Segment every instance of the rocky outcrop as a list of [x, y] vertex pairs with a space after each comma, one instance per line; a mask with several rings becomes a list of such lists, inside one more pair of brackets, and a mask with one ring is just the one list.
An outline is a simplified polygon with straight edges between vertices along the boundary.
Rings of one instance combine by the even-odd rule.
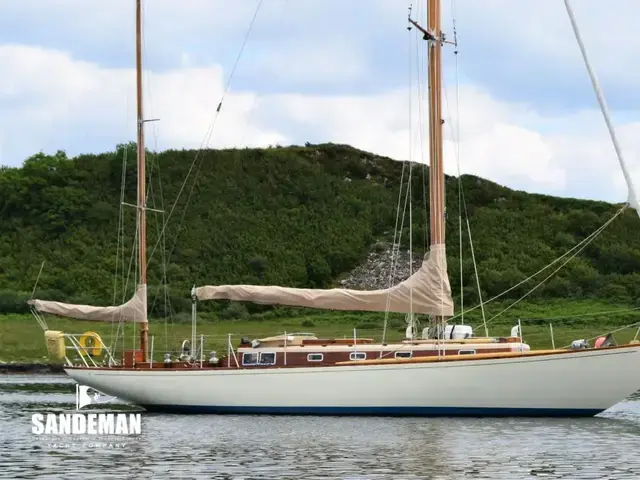
[[383, 289], [392, 286], [404, 280], [409, 277], [411, 273], [419, 269], [422, 263], [422, 255], [413, 255], [412, 266], [410, 270], [410, 255], [408, 250], [402, 250], [397, 253], [397, 259], [395, 265], [395, 271], [393, 277], [390, 282], [390, 275], [392, 271], [393, 261], [392, 244], [379, 242], [373, 246], [373, 250], [368, 256], [365, 262], [351, 271], [347, 277], [340, 282], [340, 287], [345, 288], [366, 290]]

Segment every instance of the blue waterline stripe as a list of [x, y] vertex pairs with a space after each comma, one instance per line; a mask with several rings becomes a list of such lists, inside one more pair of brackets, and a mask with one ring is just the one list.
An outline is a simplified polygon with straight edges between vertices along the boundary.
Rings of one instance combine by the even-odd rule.
[[195, 405], [140, 405], [148, 411], [157, 412], [195, 414], [259, 414], [282, 415], [324, 415], [381, 416], [412, 416], [435, 417], [449, 416], [496, 417], [591, 417], [603, 411], [602, 409], [552, 408], [499, 408], [451, 407], [365, 407], [285, 406], [281, 407], [247, 406], [217, 406]]

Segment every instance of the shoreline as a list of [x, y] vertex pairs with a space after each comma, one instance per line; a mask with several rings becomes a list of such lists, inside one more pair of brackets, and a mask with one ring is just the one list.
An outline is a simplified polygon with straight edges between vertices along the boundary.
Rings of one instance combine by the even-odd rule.
[[17, 363], [0, 363], [0, 374], [51, 374], [64, 373], [63, 366], [64, 365], [58, 364], [34, 363], [22, 362]]

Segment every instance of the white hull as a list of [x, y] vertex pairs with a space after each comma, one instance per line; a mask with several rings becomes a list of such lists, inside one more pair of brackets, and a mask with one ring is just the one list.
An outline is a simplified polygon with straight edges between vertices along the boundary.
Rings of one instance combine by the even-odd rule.
[[174, 371], [161, 369], [145, 370], [70, 368], [66, 372], [79, 383], [152, 410], [206, 413], [361, 414], [386, 415], [475, 415], [592, 416], [616, 404], [640, 388], [640, 345], [632, 347], [582, 351], [574, 353], [444, 362], [297, 368], [193, 370]]

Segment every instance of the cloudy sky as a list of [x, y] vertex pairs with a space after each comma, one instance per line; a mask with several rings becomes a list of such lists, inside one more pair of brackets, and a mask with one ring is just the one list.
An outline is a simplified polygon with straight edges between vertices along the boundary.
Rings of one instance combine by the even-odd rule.
[[[448, 173], [456, 173], [454, 140], [458, 138], [462, 173], [473, 173], [514, 188], [550, 194], [619, 201], [626, 199], [626, 187], [561, 0], [443, 0], [445, 30], [452, 38], [452, 17], [456, 18], [459, 41], [458, 69], [459, 101], [456, 107], [456, 80], [453, 48], [447, 48], [444, 56], [446, 161]], [[209, 143], [212, 147], [327, 142], [343, 143], [398, 159], [423, 159], [424, 136], [420, 134], [421, 95], [424, 43], [406, 29], [407, 0], [263, 0]], [[104, 151], [135, 138], [134, 0], [0, 0], [0, 164], [18, 165], [32, 153], [64, 150], [69, 154]], [[148, 127], [148, 148], [195, 147], [202, 145], [259, 0], [145, 0], [145, 117], [162, 119]], [[573, 0], [577, 20], [614, 116], [623, 151], [640, 187], [640, 42], [635, 37], [640, 10], [638, 0]], [[424, 2], [413, 0], [415, 16], [424, 17]]]

